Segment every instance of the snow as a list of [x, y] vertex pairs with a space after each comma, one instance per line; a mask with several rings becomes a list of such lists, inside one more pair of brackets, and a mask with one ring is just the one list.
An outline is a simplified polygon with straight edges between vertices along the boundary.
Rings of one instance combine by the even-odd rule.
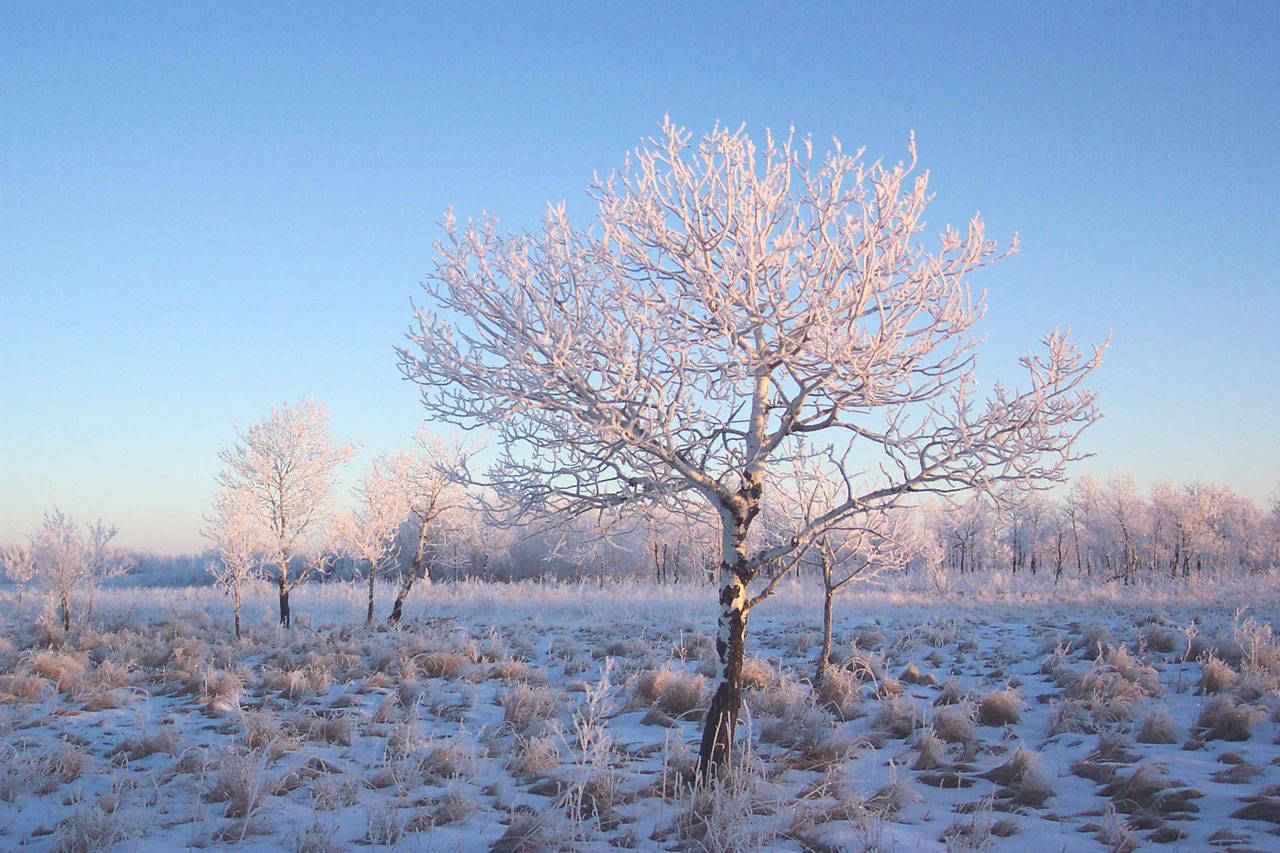
[[[263, 585], [246, 595], [244, 640], [234, 640], [228, 601], [211, 588], [102, 590], [91, 621], [64, 635], [49, 618], [17, 624], [11, 605], [0, 647], [0, 848], [34, 850], [444, 850], [759, 849], [778, 850], [1111, 849], [1128, 843], [1189, 850], [1216, 846], [1273, 850], [1280, 810], [1280, 749], [1276, 719], [1280, 680], [1279, 596], [1273, 582], [1087, 590], [1042, 587], [1031, 579], [988, 576], [956, 582], [945, 594], [917, 588], [860, 589], [838, 599], [833, 659], [849, 699], [839, 714], [819, 703], [808, 683], [820, 639], [821, 591], [811, 579], [787, 584], [750, 614], [746, 692], [736, 768], [719, 787], [698, 792], [688, 785], [699, 735], [698, 709], [686, 714], [644, 674], [664, 670], [668, 685], [701, 691], [705, 709], [715, 668], [716, 589], [710, 585], [438, 583], [410, 602], [403, 626], [363, 625], [364, 589], [344, 584], [303, 585], [294, 593], [295, 626], [286, 632], [274, 624], [274, 591]], [[1018, 722], [986, 726], [976, 711], [983, 695], [1015, 691]], [[1216, 695], [1198, 691], [1206, 665], [1233, 679]], [[1237, 710], [1214, 732], [1196, 728], [1206, 711]], [[939, 735], [928, 762], [920, 758], [927, 730]], [[1142, 742], [1163, 727], [1173, 731], [1173, 743]], [[379, 587], [378, 614], [385, 614], [393, 589]], [[937, 704], [947, 683], [959, 704]], [[1207, 649], [1226, 662], [1202, 664]]]

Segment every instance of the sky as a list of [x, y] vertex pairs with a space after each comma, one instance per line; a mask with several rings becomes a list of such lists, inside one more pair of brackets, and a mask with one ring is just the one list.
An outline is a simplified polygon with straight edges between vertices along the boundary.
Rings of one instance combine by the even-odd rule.
[[118, 544], [174, 554], [204, 548], [198, 531], [214, 497], [219, 450], [275, 405], [312, 395], [327, 405], [335, 435], [363, 443], [346, 482], [376, 453], [407, 445], [425, 412], [396, 363], [447, 207], [464, 217], [490, 212], [512, 231], [536, 226], [548, 202], [564, 201], [582, 225], [593, 213], [584, 190], [655, 130], [664, 115], [700, 134], [719, 122], [757, 135], [794, 128], [824, 150], [832, 137], [890, 163], [903, 159], [912, 130], [935, 197], [927, 218], [932, 232], [981, 212], [994, 239], [1021, 238], [1020, 253], [971, 277], [972, 288], [987, 291], [983, 375], [1015, 379], [1014, 360], [1059, 325], [1082, 343], [1113, 339], [1093, 382], [1105, 417], [1080, 440], [1093, 455], [1072, 473], [1134, 473], [1140, 482], [1215, 480], [1265, 505], [1280, 485], [1280, 286], [1280, 60], [1280, 4], [1270, 3], [485, 3], [70, 3], [13, 1], [0, 4], [0, 543], [22, 539], [50, 508], [119, 526]]

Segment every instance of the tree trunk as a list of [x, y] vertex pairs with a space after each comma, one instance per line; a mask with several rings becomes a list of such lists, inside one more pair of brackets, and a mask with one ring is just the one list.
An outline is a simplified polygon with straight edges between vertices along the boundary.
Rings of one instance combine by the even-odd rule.
[[282, 561], [280, 567], [279, 581], [278, 585], [279, 597], [280, 625], [286, 629], [290, 627], [290, 615], [289, 590], [287, 576], [287, 563]]
[[69, 591], [65, 589], [60, 591], [60, 601], [64, 624], [64, 628], [68, 633], [71, 628], [69, 601]]
[[748, 470], [742, 490], [721, 502], [722, 536], [722, 560], [720, 573], [723, 583], [719, 598], [720, 607], [716, 645], [720, 666], [720, 681], [705, 718], [699, 756], [698, 780], [704, 784], [724, 769], [728, 763], [741, 703], [741, 671], [744, 658], [748, 608], [747, 587], [754, 573], [748, 568], [744, 547], [749, 525], [759, 511], [762, 488], [759, 475]]
[[400, 588], [394, 601], [393, 606], [389, 619], [392, 623], [398, 623], [402, 617], [402, 606], [421, 571], [427, 539], [429, 521], [425, 520], [421, 523], [419, 542], [410, 571], [404, 575]]
[[372, 624], [374, 613], [375, 579], [374, 564], [370, 561], [369, 570], [369, 579], [367, 608], [366, 625]]
[[725, 565], [721, 571], [730, 579], [721, 590], [720, 634], [716, 643], [721, 662], [721, 678], [705, 718], [699, 756], [699, 781], [704, 784], [727, 766], [741, 704], [741, 671], [745, 653], [746, 623], [748, 613], [746, 609], [746, 586], [731, 566]]
[[824, 594], [823, 623], [823, 635], [814, 682], [815, 687], [822, 684], [828, 667], [831, 647], [833, 622], [833, 605], [834, 593], [829, 580], [829, 572], [826, 572], [826, 582]]
[[241, 639], [241, 619], [240, 619], [242, 600], [242, 594], [238, 580], [234, 586], [233, 597], [234, 620], [235, 628], [235, 634], [237, 639]]

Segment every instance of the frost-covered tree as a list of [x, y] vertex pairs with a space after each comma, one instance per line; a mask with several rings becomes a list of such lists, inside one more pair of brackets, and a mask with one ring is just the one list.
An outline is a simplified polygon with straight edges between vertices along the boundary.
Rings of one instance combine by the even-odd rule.
[[[767, 137], [762, 151], [741, 131], [717, 128], [699, 140], [665, 120], [658, 135], [636, 150], [624, 170], [594, 184], [598, 223], [587, 231], [572, 227], [565, 206], [551, 207], [540, 233], [504, 235], [491, 217], [461, 225], [449, 214], [434, 270], [423, 283], [431, 304], [419, 310], [400, 364], [435, 418], [467, 428], [483, 425], [499, 434], [501, 458], [488, 483], [515, 513], [604, 511], [629, 502], [652, 501], [674, 506], [699, 501], [720, 521], [719, 679], [705, 724], [699, 762], [703, 775], [727, 761], [738, 714], [751, 585], [760, 570], [852, 515], [884, 511], [917, 493], [991, 489], [1001, 481], [1031, 482], [1060, 477], [1078, 432], [1098, 416], [1084, 381], [1100, 356], [1079, 354], [1059, 332], [1044, 338], [1044, 353], [1023, 357], [1027, 386], [1019, 392], [998, 385], [982, 400], [974, 374], [982, 300], [967, 288], [967, 275], [1003, 255], [975, 216], [964, 233], [945, 227], [931, 250], [922, 245], [928, 174], [915, 175], [914, 140], [909, 163], [868, 165], [839, 147], [817, 156], [809, 139]], [[749, 545], [752, 525], [769, 498], [769, 482], [798, 463], [801, 437], [825, 475], [841, 485], [842, 498], [825, 514], [758, 549]]]
[[[227, 467], [217, 477], [224, 489], [248, 493], [253, 512], [267, 530], [269, 556], [276, 572], [281, 625], [290, 626], [290, 592], [307, 576], [307, 567], [290, 579], [290, 561], [297, 556], [307, 534], [313, 532], [326, 519], [337, 470], [354, 456], [357, 446], [351, 442], [339, 443], [330, 436], [327, 413], [322, 403], [307, 398], [295, 404], [272, 408], [262, 420], [244, 432], [237, 429], [239, 442], [221, 449], [219, 457]], [[306, 567], [317, 565], [309, 560]]]
[[19, 624], [22, 620], [25, 586], [35, 579], [37, 570], [35, 556], [30, 541], [6, 546], [0, 552], [0, 560], [6, 577], [15, 584], [17, 591], [17, 613]]
[[87, 593], [90, 600], [85, 615], [91, 615], [94, 592], [102, 582], [123, 572], [127, 566], [111, 552], [109, 545], [118, 528], [105, 526], [100, 520], [83, 531], [75, 520], [57, 509], [44, 514], [43, 523], [29, 538], [30, 569], [34, 580], [45, 590], [57, 598], [65, 630], [71, 629], [71, 596], [73, 592]]
[[398, 457], [394, 469], [394, 478], [403, 500], [409, 521], [412, 540], [410, 565], [402, 571], [400, 582], [389, 618], [391, 622], [400, 622], [404, 603], [417, 580], [429, 580], [429, 556], [433, 548], [439, 551], [449, 526], [446, 522], [452, 517], [457, 528], [467, 498], [466, 489], [458, 483], [464, 479], [468, 461], [475, 448], [430, 432], [424, 428], [416, 434], [414, 448]]
[[408, 512], [408, 501], [405, 495], [400, 474], [409, 464], [408, 453], [401, 453], [393, 456], [384, 454], [374, 458], [353, 491], [357, 501], [355, 508], [336, 517], [334, 521], [334, 538], [340, 551], [350, 556], [353, 561], [364, 565], [368, 582], [366, 624], [373, 623], [376, 578], [393, 565], [399, 554], [397, 533]]
[[201, 532], [213, 545], [215, 556], [205, 564], [207, 570], [232, 599], [236, 638], [241, 636], [241, 614], [244, 586], [260, 566], [263, 556], [268, 550], [266, 530], [256, 509], [253, 494], [249, 490], [223, 487], [215, 498], [213, 514], [205, 519], [206, 523]]
[[[899, 510], [877, 510], [865, 513], [849, 514], [824, 529], [789, 555], [788, 564], [816, 567], [823, 587], [822, 635], [813, 683], [815, 687], [822, 685], [828, 671], [834, 621], [834, 601], [837, 595], [856, 584], [873, 582], [889, 571], [903, 569], [908, 561], [912, 533], [907, 513]], [[807, 472], [802, 468], [794, 472], [789, 484], [785, 481], [779, 484], [783, 489], [790, 485], [790, 510], [797, 515], [784, 529], [803, 529], [811, 526], [812, 520], [827, 514], [843, 497], [840, 483]], [[753, 601], [763, 600], [786, 574], [778, 570], [768, 585]]]

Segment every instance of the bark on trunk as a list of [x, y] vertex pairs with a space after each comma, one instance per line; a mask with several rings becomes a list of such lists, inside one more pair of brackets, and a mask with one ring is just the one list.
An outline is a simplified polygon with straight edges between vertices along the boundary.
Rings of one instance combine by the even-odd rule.
[[290, 627], [290, 615], [289, 590], [287, 576], [287, 565], [282, 562], [280, 569], [278, 589], [279, 595], [280, 624], [286, 629]]
[[828, 579], [825, 589], [823, 616], [823, 637], [818, 659], [814, 683], [815, 687], [821, 685], [824, 679], [829, 663], [832, 633], [834, 592], [831, 587]]
[[727, 768], [741, 704], [741, 672], [745, 651], [747, 617], [749, 613], [747, 589], [753, 574], [746, 559], [744, 546], [750, 523], [759, 512], [761, 489], [759, 477], [748, 472], [742, 489], [721, 504], [722, 548], [720, 607], [716, 645], [720, 666], [720, 681], [705, 718], [699, 756], [698, 780], [704, 784]]
[[64, 621], [64, 628], [68, 633], [71, 628], [69, 602], [69, 593], [65, 590], [60, 593], [60, 601], [62, 613]]
[[237, 640], [241, 638], [241, 621], [240, 617], [242, 602], [242, 594], [238, 583], [237, 582], [233, 595], [234, 617], [235, 632]]
[[747, 617], [745, 584], [739, 579], [732, 567], [726, 566], [723, 571], [733, 578], [722, 588], [721, 595], [720, 635], [717, 639], [717, 648], [721, 661], [722, 675], [705, 718], [699, 757], [699, 782], [705, 783], [728, 766], [732, 744], [741, 706], [741, 673], [745, 652], [746, 624]]
[[427, 542], [429, 521], [423, 521], [420, 527], [420, 533], [419, 542], [410, 571], [403, 578], [402, 583], [395, 599], [389, 619], [392, 623], [397, 623], [401, 620], [403, 604], [421, 571]]
[[369, 579], [367, 608], [366, 625], [371, 624], [374, 616], [374, 604], [375, 582], [374, 566], [370, 562], [369, 571]]

